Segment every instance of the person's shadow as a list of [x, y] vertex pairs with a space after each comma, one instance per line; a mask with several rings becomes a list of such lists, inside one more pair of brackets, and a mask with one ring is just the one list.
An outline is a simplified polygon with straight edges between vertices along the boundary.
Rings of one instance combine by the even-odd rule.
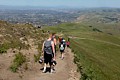
[[[50, 71], [50, 67], [47, 67], [45, 73], [49, 72], [50, 74], [51, 69]], [[42, 71], [43, 71], [44, 68], [39, 69]]]

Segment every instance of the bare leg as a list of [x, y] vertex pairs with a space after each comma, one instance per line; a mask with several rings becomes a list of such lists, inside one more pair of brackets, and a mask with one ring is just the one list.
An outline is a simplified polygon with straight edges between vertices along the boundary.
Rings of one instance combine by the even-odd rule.
[[44, 63], [44, 66], [43, 73], [46, 72], [46, 63]]
[[53, 71], [54, 66], [53, 65], [49, 63], [50, 67], [50, 73], [54, 72]]
[[62, 51], [61, 53], [61, 59], [62, 57]]
[[64, 55], [62, 51], [61, 55], [61, 59], [64, 59]]

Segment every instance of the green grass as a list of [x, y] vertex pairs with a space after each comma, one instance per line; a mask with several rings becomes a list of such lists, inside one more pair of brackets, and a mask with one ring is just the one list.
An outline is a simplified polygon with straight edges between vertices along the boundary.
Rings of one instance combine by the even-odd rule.
[[[119, 80], [120, 78], [119, 79], [120, 70], [119, 72], [120, 68], [119, 66], [120, 61], [119, 63], [120, 58], [117, 56], [120, 56], [120, 50], [119, 52], [120, 47], [105, 43], [95, 41], [87, 40], [71, 40], [72, 44], [70, 45], [72, 45], [72, 49], [74, 49], [75, 54], [80, 57], [77, 58], [81, 60], [76, 62], [76, 63], [80, 63], [78, 62], [82, 63], [77, 65], [84, 66], [86, 67], [82, 69], [84, 70], [84, 72], [83, 70], [84, 74], [89, 75], [88, 71], [89, 73], [92, 69], [92, 73], [90, 75], [92, 75], [89, 77], [93, 76], [93, 79], [91, 80], [96, 79], [97, 76], [99, 79], [99, 75], [96, 74], [102, 74], [100, 79], [97, 80], [103, 79], [105, 80], [109, 79], [107, 80], [111, 79], [109, 80], [116, 80], [114, 79]], [[93, 71], [98, 70], [95, 72]]]
[[17, 53], [19, 54], [16, 54], [14, 59], [13, 62], [13, 63], [10, 67], [10, 68], [12, 72], [17, 72], [18, 68], [24, 63], [26, 62], [26, 57], [21, 53]]
[[8, 48], [9, 50], [10, 45], [7, 43], [3, 43], [5, 44], [0, 44], [0, 54], [7, 53]]
[[[120, 79], [119, 74], [120, 76], [120, 57], [119, 59], [120, 53], [120, 40], [119, 36], [115, 35], [110, 35], [106, 33], [103, 29], [107, 28], [102, 26], [105, 26], [101, 24], [102, 28], [96, 27], [89, 27], [88, 24], [80, 24], [70, 23], [67, 23], [63, 24], [59, 24], [61, 25], [45, 28], [44, 29], [44, 30], [48, 30], [52, 32], [62, 33], [65, 35], [62, 37], [66, 37], [70, 36], [74, 37], [70, 39], [71, 45], [70, 45], [72, 50], [75, 54], [74, 62], [76, 63], [78, 67], [78, 71], [80, 71], [82, 75], [82, 76], [81, 80], [118, 80]], [[99, 30], [96, 31], [92, 30], [95, 28]], [[111, 31], [113, 30], [111, 27]], [[97, 24], [96, 26], [98, 26]], [[103, 32], [100, 32], [101, 31]]]

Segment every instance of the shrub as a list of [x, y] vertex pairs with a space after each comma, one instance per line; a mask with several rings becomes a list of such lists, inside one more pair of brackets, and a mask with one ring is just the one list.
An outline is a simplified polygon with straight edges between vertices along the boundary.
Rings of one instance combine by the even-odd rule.
[[103, 32], [102, 31], [96, 28], [93, 28], [93, 31], [99, 32]]
[[3, 43], [5, 44], [1, 44], [0, 47], [0, 54], [6, 53], [9, 48], [9, 43]]
[[20, 50], [23, 49], [29, 49], [30, 47], [30, 45], [28, 44], [22, 43], [22, 42], [18, 40], [13, 40], [15, 41], [11, 41], [10, 45], [12, 46], [10, 46], [13, 50], [15, 48]]
[[14, 58], [13, 63], [10, 68], [12, 72], [16, 72], [18, 70], [18, 66], [19, 68], [25, 61], [26, 63], [26, 58], [23, 54], [19, 52], [19, 53], [15, 55], [15, 60]]
[[93, 26], [88, 26], [91, 27]]
[[4, 47], [0, 47], [0, 54], [6, 53], [7, 51]]

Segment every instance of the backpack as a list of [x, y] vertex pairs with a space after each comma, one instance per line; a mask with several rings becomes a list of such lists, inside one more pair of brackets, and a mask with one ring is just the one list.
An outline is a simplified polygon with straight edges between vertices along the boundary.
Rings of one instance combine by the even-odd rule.
[[52, 56], [52, 49], [51, 40], [49, 41], [45, 41], [44, 46], [44, 52], [47, 54], [51, 54]]
[[62, 43], [60, 46], [60, 50], [64, 50], [64, 45]]

